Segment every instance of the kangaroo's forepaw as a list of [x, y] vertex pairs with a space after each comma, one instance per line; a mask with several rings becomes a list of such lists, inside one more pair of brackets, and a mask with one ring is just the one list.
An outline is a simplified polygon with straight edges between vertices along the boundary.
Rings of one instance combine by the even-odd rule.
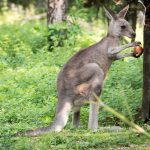
[[136, 41], [132, 43], [132, 45], [133, 47], [138, 46], [142, 43], [138, 41]]

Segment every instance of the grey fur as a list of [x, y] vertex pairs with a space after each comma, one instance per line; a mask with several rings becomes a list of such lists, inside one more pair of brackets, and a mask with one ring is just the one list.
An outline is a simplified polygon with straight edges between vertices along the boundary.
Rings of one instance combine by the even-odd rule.
[[[98, 126], [98, 119], [99, 105], [91, 103], [93, 101], [97, 102], [92, 93], [95, 92], [99, 97], [103, 86], [103, 82], [110, 67], [113, 61], [116, 60], [121, 59], [125, 57], [133, 56], [132, 53], [124, 55], [119, 55], [120, 52], [125, 49], [140, 44], [140, 42], [135, 42], [120, 46], [119, 45], [119, 38], [122, 36], [126, 36], [132, 38], [134, 32], [127, 21], [124, 18], [127, 12], [128, 8], [129, 7], [125, 7], [118, 15], [112, 16], [112, 12], [110, 13], [107, 9], [106, 12], [111, 19], [107, 36], [105, 37], [99, 42], [87, 48], [80, 51], [73, 56], [63, 67], [60, 72], [58, 76], [57, 85], [58, 95], [58, 99], [55, 118], [51, 126], [39, 128], [34, 130], [24, 132], [23, 134], [19, 134], [17, 135], [35, 136], [51, 131], [61, 131], [65, 126], [67, 122], [69, 113], [72, 109], [74, 111], [73, 118], [73, 123], [74, 127], [78, 127], [79, 123], [80, 113], [80, 109], [83, 104], [88, 101], [90, 104], [89, 121], [89, 126], [88, 124], [89, 129], [97, 130]], [[120, 28], [124, 25], [125, 29]]]

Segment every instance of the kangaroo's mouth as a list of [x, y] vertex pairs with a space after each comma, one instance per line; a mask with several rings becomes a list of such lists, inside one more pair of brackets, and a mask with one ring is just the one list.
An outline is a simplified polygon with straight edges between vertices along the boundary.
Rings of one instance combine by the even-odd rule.
[[133, 39], [135, 39], [135, 37], [129, 36], [128, 37], [128, 38]]

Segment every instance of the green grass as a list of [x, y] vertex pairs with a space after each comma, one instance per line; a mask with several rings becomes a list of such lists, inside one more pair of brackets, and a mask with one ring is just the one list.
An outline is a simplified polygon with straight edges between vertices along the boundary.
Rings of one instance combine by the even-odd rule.
[[67, 150], [65, 149], [74, 150], [80, 150], [89, 149], [96, 150], [104, 149], [102, 150], [117, 149], [129, 149], [148, 150], [150, 147], [150, 141], [145, 136], [136, 134], [131, 131], [111, 132], [99, 132], [93, 133], [90, 131], [83, 130], [79, 129], [73, 129], [69, 130], [64, 130], [63, 132], [59, 133], [54, 133], [54, 132], [44, 135], [40, 137], [35, 137], [29, 138], [25, 137], [19, 138], [1, 139], [1, 144], [0, 142], [1, 150], [15, 150], [13, 149], [20, 150], [38, 150], [36, 149], [43, 150], [51, 149], [56, 150]]

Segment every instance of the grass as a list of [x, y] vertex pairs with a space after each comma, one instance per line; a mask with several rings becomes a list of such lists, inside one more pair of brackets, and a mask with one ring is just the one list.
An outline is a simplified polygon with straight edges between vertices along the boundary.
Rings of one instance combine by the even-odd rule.
[[13, 149], [20, 150], [38, 150], [36, 149], [43, 150], [51, 149], [56, 150], [67, 150], [65, 149], [74, 150], [82, 150], [87, 149], [98, 150], [103, 149], [101, 150], [120, 149], [128, 149], [133, 150], [131, 149], [142, 150], [148, 150], [150, 147], [150, 142], [148, 138], [143, 135], [140, 135], [136, 134], [129, 130], [126, 130], [118, 132], [109, 132], [105, 131], [105, 132], [101, 131], [94, 133], [93, 132], [81, 129], [72, 129], [70, 130], [64, 130], [63, 132], [59, 133], [54, 133], [54, 132], [44, 135], [40, 137], [28, 138], [28, 137], [5, 139], [1, 139], [0, 146], [1, 146], [1, 150], [15, 150]]

